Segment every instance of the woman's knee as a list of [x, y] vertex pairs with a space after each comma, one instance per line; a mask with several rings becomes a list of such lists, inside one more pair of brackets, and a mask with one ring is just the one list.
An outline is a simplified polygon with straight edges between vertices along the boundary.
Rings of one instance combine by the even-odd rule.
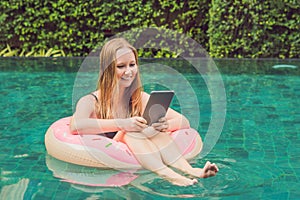
[[124, 140], [128, 147], [132, 150], [135, 155], [140, 155], [138, 154], [146, 155], [154, 153], [158, 153], [158, 150], [154, 143], [151, 141], [146, 137], [137, 133], [130, 133], [124, 135]]

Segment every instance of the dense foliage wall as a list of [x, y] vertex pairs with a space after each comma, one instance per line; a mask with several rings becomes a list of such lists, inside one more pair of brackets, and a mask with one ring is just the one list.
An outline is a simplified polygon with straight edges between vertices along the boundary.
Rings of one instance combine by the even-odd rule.
[[258, 57], [299, 58], [300, 48], [300, 2], [293, 0], [271, 1], [260, 1], [256, 0], [250, 1], [241, 1], [233, 0], [229, 1], [213, 0], [210, 11], [210, 24], [209, 28], [210, 52], [213, 57]]
[[[0, 5], [0, 51], [8, 45], [12, 48], [23, 52], [45, 50], [51, 48], [63, 50], [67, 56], [86, 56], [98, 44], [106, 38], [118, 33], [135, 28], [148, 27], [162, 27], [184, 33], [198, 42], [214, 57], [259, 57], [300, 58], [300, 4], [295, 0], [270, 1], [246, 0], [232, 0], [228, 1], [216, 0], [186, 1], [173, 0], [169, 1], [159, 0], [143, 0], [129, 1], [125, 0], [107, 1], [61, 0], [1, 0]], [[168, 52], [161, 54], [151, 51], [139, 53], [144, 57], [167, 56]]]

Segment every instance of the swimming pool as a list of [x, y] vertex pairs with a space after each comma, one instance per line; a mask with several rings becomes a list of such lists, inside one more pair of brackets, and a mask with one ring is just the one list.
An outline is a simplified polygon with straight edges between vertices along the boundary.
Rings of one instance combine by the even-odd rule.
[[[88, 185], [97, 182], [102, 182], [111, 177], [117, 177], [119, 172], [112, 170], [100, 170], [77, 166], [58, 161], [47, 155], [44, 144], [44, 134], [51, 123], [63, 117], [71, 115], [73, 107], [72, 98], [73, 86], [77, 71], [82, 62], [82, 58], [64, 58], [60, 59], [40, 58], [23, 59], [13, 58], [0, 58], [1, 99], [0, 158], [1, 179], [0, 188], [0, 199], [169, 199], [173, 198], [204, 199], [300, 199], [300, 193], [300, 100], [300, 60], [237, 60], [231, 59], [215, 61], [222, 75], [226, 91], [227, 105], [226, 119], [221, 136], [212, 150], [205, 158], [198, 157], [192, 161], [193, 166], [203, 166], [206, 160], [211, 160], [219, 165], [220, 171], [216, 177], [199, 180], [198, 184], [186, 188], [174, 186], [151, 173], [144, 171], [133, 174], [137, 177], [130, 184], [120, 187], [93, 187]], [[193, 112], [195, 108], [189, 104], [190, 99], [186, 98], [186, 112], [193, 126], [199, 124], [198, 130], [204, 139], [210, 120], [210, 97], [200, 75], [196, 73], [191, 69], [185, 70], [180, 69], [193, 88], [199, 100], [200, 116], [198, 123], [190, 119], [198, 114]], [[271, 68], [279, 64], [289, 64], [298, 68]], [[149, 84], [144, 87], [146, 91], [154, 89], [158, 86]], [[157, 74], [168, 80], [173, 80], [168, 74]], [[173, 105], [176, 109], [181, 109], [174, 100]], [[153, 63], [161, 61], [153, 60], [145, 62]], [[82, 184], [71, 183], [77, 180]]]

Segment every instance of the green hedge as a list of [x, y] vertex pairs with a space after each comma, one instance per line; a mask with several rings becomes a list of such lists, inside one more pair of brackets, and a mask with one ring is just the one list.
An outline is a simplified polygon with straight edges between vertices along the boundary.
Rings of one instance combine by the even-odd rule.
[[[187, 35], [197, 41], [214, 57], [259, 57], [300, 58], [300, 5], [294, 0], [283, 0], [278, 3], [271, 3], [274, 1], [260, 1], [232, 0], [228, 1], [214, 0], [188, 1], [139, 0], [130, 2], [126, 0], [117, 0], [113, 2], [107, 1], [55, 0], [1, 0], [0, 5], [0, 24], [1, 28], [0, 37], [0, 51], [5, 48], [7, 44], [13, 49], [18, 49], [26, 51], [39, 51], [51, 48], [63, 50], [67, 56], [85, 56], [106, 38], [121, 32], [136, 28], [149, 27], [160, 27], [170, 29]], [[167, 50], [159, 51], [150, 49], [139, 52], [142, 57], [177, 57]]]
[[[173, 29], [191, 36], [196, 35], [199, 42], [207, 44], [208, 40], [205, 33], [207, 22], [207, 15], [198, 15], [198, 11], [206, 7], [206, 10], [202, 13], [207, 13], [208, 6], [202, 7], [195, 2], [187, 2], [178, 4], [174, 1], [169, 3], [164, 1], [149, 1], [139, 0], [129, 3], [125, 0], [119, 0], [114, 3], [107, 1], [96, 1], [58, 0], [60, 1], [48, 0], [40, 1], [34, 0], [18, 1], [2, 0], [0, 4], [3, 11], [0, 17], [1, 32], [0, 39], [0, 50], [6, 47], [6, 42], [13, 48], [25, 49], [26, 51], [52, 48], [61, 49], [69, 56], [85, 56], [100, 43], [107, 37], [111, 36], [117, 33], [129, 30], [133, 28], [148, 27], [152, 26]], [[197, 18], [197, 26], [194, 26], [194, 18]], [[152, 54], [145, 52], [145, 56], [153, 56]]]
[[243, 58], [241, 57], [254, 58], [272, 57], [281, 58], [300, 58], [300, 6], [299, 1], [292, 0], [272, 1], [260, 1], [232, 0], [227, 2], [222, 0], [212, 0], [212, 4], [210, 9], [209, 34], [210, 54], [214, 57], [232, 57]]

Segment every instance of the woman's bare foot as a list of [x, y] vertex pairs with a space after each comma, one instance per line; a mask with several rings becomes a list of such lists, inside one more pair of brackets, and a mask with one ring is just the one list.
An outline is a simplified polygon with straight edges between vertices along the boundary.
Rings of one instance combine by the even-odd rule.
[[196, 184], [198, 181], [195, 179], [190, 179], [183, 176], [175, 172], [169, 168], [165, 168], [157, 171], [155, 172], [160, 176], [164, 178], [170, 182], [175, 185], [182, 186], [188, 186]]

